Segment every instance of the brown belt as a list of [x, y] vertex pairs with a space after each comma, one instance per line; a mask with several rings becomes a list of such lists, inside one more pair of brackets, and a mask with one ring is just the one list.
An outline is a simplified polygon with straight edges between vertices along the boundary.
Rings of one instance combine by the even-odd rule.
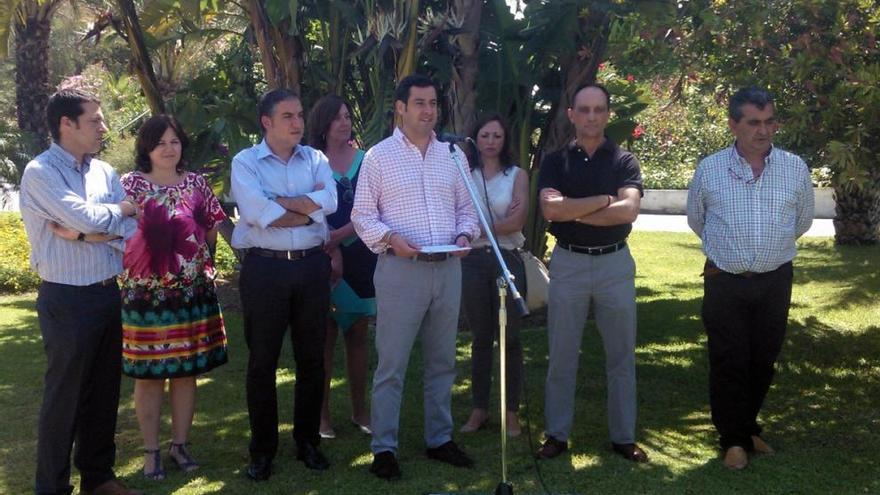
[[321, 252], [324, 248], [320, 245], [308, 249], [302, 250], [285, 251], [281, 250], [275, 250], [259, 248], [251, 248], [247, 250], [248, 253], [263, 257], [284, 259], [292, 261], [299, 260]]
[[[449, 253], [419, 253], [415, 256], [411, 257], [411, 259], [427, 262], [433, 262], [444, 261], [453, 256]], [[390, 248], [387, 250], [387, 254], [391, 255], [395, 255], [394, 249]]]

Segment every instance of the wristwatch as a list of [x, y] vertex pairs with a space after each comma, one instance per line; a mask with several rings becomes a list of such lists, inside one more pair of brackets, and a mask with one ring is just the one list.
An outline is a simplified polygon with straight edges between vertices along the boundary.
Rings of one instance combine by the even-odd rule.
[[80, 232], [77, 237], [77, 241], [85, 241], [86, 234], [82, 232]]

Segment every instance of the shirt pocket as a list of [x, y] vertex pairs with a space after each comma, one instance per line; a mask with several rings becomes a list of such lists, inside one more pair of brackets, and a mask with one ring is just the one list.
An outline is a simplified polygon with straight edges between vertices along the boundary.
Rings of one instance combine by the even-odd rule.
[[765, 212], [771, 223], [781, 227], [789, 227], [794, 228], [796, 214], [798, 194], [794, 187], [784, 186], [765, 191], [765, 200], [763, 203], [767, 205], [768, 210]]

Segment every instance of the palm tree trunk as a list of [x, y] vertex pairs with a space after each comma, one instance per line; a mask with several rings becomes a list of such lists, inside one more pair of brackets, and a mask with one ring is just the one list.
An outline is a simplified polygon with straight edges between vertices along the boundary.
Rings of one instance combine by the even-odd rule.
[[861, 187], [847, 187], [835, 184], [834, 189], [836, 204], [836, 217], [833, 222], [835, 229], [835, 243], [839, 245], [876, 245], [880, 240], [880, 180], [875, 179]]
[[51, 29], [51, 17], [41, 15], [42, 9], [27, 9], [23, 3], [19, 8], [21, 16], [16, 15], [15, 29], [16, 87], [16, 101], [17, 121], [20, 129], [34, 133], [41, 147], [47, 146], [49, 135], [46, 113], [50, 89], [48, 82], [49, 74], [48, 62], [49, 52], [49, 40]]

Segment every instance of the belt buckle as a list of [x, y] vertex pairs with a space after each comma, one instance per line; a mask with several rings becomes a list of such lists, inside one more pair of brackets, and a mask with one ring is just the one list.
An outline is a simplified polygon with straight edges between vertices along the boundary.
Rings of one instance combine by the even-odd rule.
[[295, 260], [295, 258], [292, 258], [291, 255], [291, 251], [286, 251], [287, 259], [289, 261]]

